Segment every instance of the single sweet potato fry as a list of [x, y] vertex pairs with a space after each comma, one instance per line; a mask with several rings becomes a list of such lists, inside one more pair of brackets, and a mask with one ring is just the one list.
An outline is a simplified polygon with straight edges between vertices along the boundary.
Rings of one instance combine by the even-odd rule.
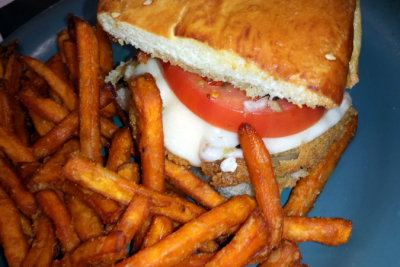
[[142, 244], [142, 248], [145, 248], [150, 246], [156, 243], [168, 235], [173, 232], [174, 227], [173, 223], [169, 218], [162, 216], [154, 216], [152, 221], [151, 226], [146, 235], [144, 239]]
[[56, 251], [56, 247], [57, 243], [52, 224], [46, 216], [42, 215], [36, 219], [35, 232], [35, 237], [32, 244], [30, 249], [23, 262], [22, 266], [30, 267], [43, 266], [50, 266]]
[[351, 127], [347, 127], [347, 131], [345, 132], [343, 137], [340, 141], [333, 144], [331, 146], [326, 157], [319, 162], [317, 166], [312, 169], [307, 177], [300, 179], [291, 193], [288, 201], [284, 207], [284, 213], [289, 216], [306, 216], [312, 209], [317, 198], [322, 191], [332, 172], [335, 168], [342, 154], [353, 137], [357, 126], [357, 118], [353, 116], [353, 119], [349, 122]]
[[269, 234], [266, 223], [260, 211], [255, 210], [235, 235], [228, 245], [227, 245], [215, 254], [215, 255], [205, 266], [209, 267], [214, 266], [244, 266], [255, 253], [263, 247], [264, 247], [268, 240]]
[[249, 196], [242, 195], [235, 197], [215, 208], [203, 214], [184, 225], [175, 232], [169, 235], [154, 245], [140, 251], [116, 266], [138, 266], [146, 264], [153, 266], [173, 266], [194, 253], [200, 246], [206, 242], [214, 239], [223, 234], [230, 228], [242, 223], [256, 207], [255, 201]]
[[62, 79], [50, 68], [40, 61], [31, 57], [23, 56], [22, 58], [27, 65], [38, 74], [46, 80], [50, 87], [62, 100], [66, 107], [70, 110], [74, 110], [77, 106], [77, 97], [73, 89], [67, 82]]
[[103, 162], [101, 147], [102, 147], [100, 133], [100, 118], [99, 113], [100, 107], [99, 100], [100, 102], [99, 69], [99, 54], [97, 38], [90, 24], [82, 19], [74, 16], [78, 57], [79, 73], [79, 105], [80, 127], [79, 133], [80, 135], [81, 153], [85, 156], [97, 162]]
[[134, 183], [138, 184], [140, 180], [139, 167], [139, 166], [137, 163], [133, 162], [128, 162], [119, 166], [119, 167], [117, 170], [118, 175]]
[[212, 253], [196, 253], [188, 257], [179, 263], [175, 265], [172, 266], [175, 267], [202, 267], [216, 254]]
[[49, 132], [45, 135], [38, 139], [33, 145], [33, 153], [36, 157], [40, 159], [52, 154], [67, 141], [75, 135], [78, 128], [79, 122], [79, 116], [77, 111], [73, 111], [64, 119], [58, 124]]
[[178, 222], [186, 222], [196, 217], [205, 211], [204, 209], [186, 200], [165, 195], [154, 191], [133, 183], [119, 176], [115, 173], [103, 167], [99, 164], [96, 164], [85, 158], [80, 156], [74, 156], [69, 159], [63, 169], [64, 174], [68, 179], [85, 187], [121, 203], [127, 205], [131, 200], [134, 194], [138, 194], [150, 198], [152, 204], [151, 209], [152, 212], [159, 215], [164, 215]]
[[45, 135], [53, 129], [55, 125], [54, 123], [50, 121], [45, 119], [40, 116], [35, 112], [31, 110], [28, 110], [30, 118], [31, 118], [33, 125], [36, 131], [39, 135], [39, 136], [43, 136]]
[[[50, 60], [45, 64], [50, 68], [51, 68], [56, 75], [61, 79], [72, 86], [72, 84], [68, 77], [67, 70], [66, 66], [62, 60], [60, 53], [58, 53], [51, 57]], [[55, 93], [52, 91], [49, 92], [51, 96], [57, 98], [55, 99], [61, 100], [57, 94], [53, 94]]]
[[166, 174], [168, 181], [183, 191], [187, 195], [206, 207], [211, 208], [218, 206], [226, 200], [226, 198], [222, 196], [211, 187], [208, 183], [194, 175], [190, 170], [176, 164], [166, 159], [165, 168]]
[[69, 40], [64, 40], [63, 45], [62, 53], [65, 58], [65, 63], [69, 71], [69, 78], [72, 82], [73, 85], [77, 87], [78, 85], [78, 77], [79, 69], [77, 51], [76, 45], [73, 41]]
[[4, 252], [6, 258], [9, 266], [12, 267], [17, 266], [15, 267], [21, 266], [22, 262], [26, 255], [28, 251], [29, 246], [23, 231], [21, 224], [21, 216], [17, 209], [14, 205], [12, 201], [8, 196], [4, 190], [0, 186], [0, 239]]
[[4, 127], [0, 125], [0, 147], [5, 153], [14, 163], [25, 162], [35, 162], [36, 160], [30, 148], [23, 144], [19, 138], [14, 134]]
[[96, 23], [96, 35], [98, 40], [99, 54], [99, 58], [100, 68], [102, 72], [102, 77], [104, 78], [113, 68], [113, 53], [111, 45], [111, 41], [108, 36], [106, 32], [103, 29], [100, 24]]
[[295, 216], [289, 216], [284, 218], [283, 238], [295, 242], [305, 242], [312, 241], [331, 246], [338, 246], [349, 241], [352, 231], [352, 222], [341, 218], [314, 218]]
[[10, 197], [14, 201], [21, 212], [27, 216], [31, 218], [37, 211], [37, 205], [34, 196], [26, 189], [24, 185], [11, 166], [0, 156], [0, 183], [3, 187], [8, 193]]
[[93, 237], [99, 236], [103, 234], [103, 225], [100, 219], [97, 215], [93, 209], [88, 206], [76, 197], [68, 194], [66, 197], [66, 204], [71, 216], [74, 227], [81, 241], [85, 241]]
[[165, 183], [164, 179], [165, 173], [165, 156], [164, 141], [162, 119], [162, 102], [159, 90], [153, 77], [149, 74], [144, 74], [144, 75], [133, 78], [128, 83], [132, 96], [132, 102], [136, 111], [137, 117], [137, 127], [139, 131], [139, 148], [142, 165], [142, 181], [143, 185], [162, 193], [165, 189]]
[[36, 196], [40, 206], [47, 216], [52, 220], [55, 227], [55, 233], [61, 244], [62, 250], [65, 252], [72, 251], [80, 242], [79, 238], [73, 226], [71, 217], [66, 208], [64, 204], [58, 196], [53, 190], [44, 190], [37, 193]]
[[132, 200], [123, 214], [121, 218], [118, 222], [113, 231], [120, 231], [124, 233], [125, 237], [125, 242], [124, 246], [127, 246], [131, 241], [136, 233], [149, 215], [149, 207], [150, 203], [148, 198], [140, 195], [135, 195]]
[[260, 267], [273, 267], [277, 266], [286, 267], [291, 267], [295, 264], [300, 263], [301, 259], [301, 255], [300, 250], [297, 244], [289, 241], [283, 240], [280, 246], [271, 252], [271, 253], [268, 258], [268, 260], [261, 264]]
[[239, 128], [239, 136], [240, 144], [243, 150], [244, 158], [249, 171], [251, 182], [255, 191], [256, 198], [270, 231], [271, 237], [269, 241], [272, 247], [276, 247], [281, 241], [282, 234], [283, 212], [281, 204], [279, 187], [273, 170], [271, 157], [261, 137], [256, 132], [254, 128], [248, 124], [242, 124]]
[[134, 146], [132, 137], [130, 131], [129, 127], [125, 127], [120, 129], [114, 134], [109, 151], [108, 155], [108, 159], [106, 167], [113, 171], [117, 171], [118, 167], [125, 163], [130, 162], [131, 155], [133, 150], [133, 146]]

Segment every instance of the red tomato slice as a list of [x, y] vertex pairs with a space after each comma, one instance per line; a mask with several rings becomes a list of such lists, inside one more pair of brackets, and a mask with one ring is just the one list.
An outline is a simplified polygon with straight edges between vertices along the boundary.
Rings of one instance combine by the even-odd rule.
[[262, 137], [281, 137], [291, 135], [306, 129], [313, 125], [323, 116], [325, 109], [320, 107], [314, 109], [307, 107], [299, 107], [285, 100], [281, 99], [276, 100], [282, 111], [275, 111], [268, 106], [255, 112], [245, 112], [244, 107], [244, 101], [253, 100], [246, 96], [244, 92], [227, 84], [219, 82], [213, 82], [203, 78], [198, 75], [185, 71], [181, 68], [167, 63], [162, 63], [165, 77], [171, 88], [181, 102], [195, 114], [212, 125], [235, 133], [242, 122], [250, 123]]

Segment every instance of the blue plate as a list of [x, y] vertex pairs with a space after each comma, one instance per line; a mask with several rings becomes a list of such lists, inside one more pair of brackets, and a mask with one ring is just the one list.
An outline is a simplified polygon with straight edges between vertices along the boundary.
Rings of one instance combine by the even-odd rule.
[[[400, 1], [390, 0], [379, 1], [365, 0], [362, 2], [363, 28], [363, 38], [360, 71], [361, 82], [351, 90], [354, 106], [359, 110], [359, 124], [358, 133], [346, 151], [310, 216], [337, 217], [347, 218], [353, 221], [354, 227], [353, 235], [349, 243], [338, 247], [329, 247], [312, 243], [301, 244], [303, 262], [315, 266], [386, 266], [400, 266], [399, 254], [400, 250], [400, 195], [397, 190], [400, 186], [400, 86], [398, 80], [400, 76]], [[69, 12], [95, 22], [97, 0], [64, 0], [53, 6], [27, 23], [6, 39], [5, 43], [18, 38], [21, 42], [21, 53], [46, 60], [56, 52], [56, 33], [66, 26], [66, 18]], [[116, 46], [116, 61], [124, 59], [130, 54], [132, 50]]]

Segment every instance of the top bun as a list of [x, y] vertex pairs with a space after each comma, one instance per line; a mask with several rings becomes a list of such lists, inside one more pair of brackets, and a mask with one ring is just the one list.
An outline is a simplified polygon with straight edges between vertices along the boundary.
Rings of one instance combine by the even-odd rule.
[[359, 5], [356, 0], [290, 0], [286, 1], [276, 0], [222, 0], [216, 1], [190, 0], [100, 0], [98, 11], [98, 20], [106, 31], [123, 43], [127, 42], [153, 56], [180, 66], [184, 69], [215, 80], [229, 82], [245, 91], [250, 97], [269, 95], [273, 97], [285, 98], [293, 103], [312, 107], [321, 106], [332, 108], [340, 105], [345, 87], [350, 87], [358, 82], [358, 59], [361, 35], [361, 27]]

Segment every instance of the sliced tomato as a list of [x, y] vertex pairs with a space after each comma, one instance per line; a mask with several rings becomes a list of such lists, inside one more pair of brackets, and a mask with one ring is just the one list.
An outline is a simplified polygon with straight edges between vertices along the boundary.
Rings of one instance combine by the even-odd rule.
[[282, 99], [274, 100], [280, 106], [279, 111], [269, 105], [255, 112], [246, 112], [244, 105], [244, 101], [255, 101], [245, 95], [244, 91], [235, 88], [228, 84], [221, 82], [214, 82], [203, 78], [198, 75], [185, 71], [181, 68], [167, 63], [162, 63], [165, 76], [171, 88], [181, 102], [200, 118], [213, 125], [229, 131], [236, 132], [239, 126], [242, 122], [250, 123], [262, 137], [281, 137], [291, 135], [306, 129], [313, 125], [323, 116], [325, 109], [321, 107], [313, 109], [308, 107], [300, 107]]

